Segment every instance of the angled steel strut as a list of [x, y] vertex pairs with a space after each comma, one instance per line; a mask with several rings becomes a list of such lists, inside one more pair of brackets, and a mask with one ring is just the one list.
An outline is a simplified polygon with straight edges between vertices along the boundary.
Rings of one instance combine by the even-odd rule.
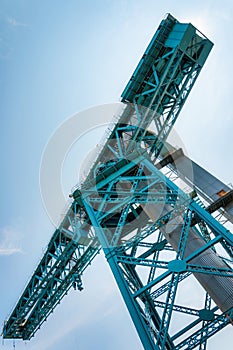
[[[192, 349], [196, 347], [205, 350], [210, 337], [232, 322], [233, 306], [232, 235], [219, 219], [223, 217], [232, 222], [232, 190], [185, 156], [182, 150], [177, 150], [166, 142], [168, 136], [208, 56], [213, 44], [191, 24], [180, 23], [169, 14], [161, 23], [122, 94], [122, 101], [125, 107], [84, 181], [73, 192], [73, 201], [62, 222], [55, 231], [41, 261], [3, 329], [3, 338], [30, 339], [71, 287], [82, 290], [82, 278], [84, 271], [99, 251], [103, 250], [123, 297], [145, 350]], [[198, 298], [188, 292], [191, 288], [195, 288]], [[185, 182], [188, 191], [180, 189]], [[205, 185], [214, 182], [215, 188]], [[183, 182], [178, 187], [177, 179]]]

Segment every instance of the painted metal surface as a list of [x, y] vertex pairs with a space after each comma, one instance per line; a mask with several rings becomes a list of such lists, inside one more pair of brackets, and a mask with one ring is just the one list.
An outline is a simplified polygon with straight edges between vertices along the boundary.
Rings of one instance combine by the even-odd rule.
[[[197, 346], [201, 349], [205, 349], [208, 338], [230, 323], [232, 319], [232, 297], [223, 299], [220, 295], [223, 289], [228, 297], [232, 288], [232, 265], [226, 262], [232, 259], [232, 234], [206, 211], [197, 198], [191, 198], [180, 190], [170, 179], [165, 177], [154, 165], [160, 161], [164, 144], [204, 64], [213, 44], [190, 24], [181, 24], [169, 14], [161, 23], [137, 68], [122, 94], [122, 100], [126, 107], [109, 135], [103, 148], [84, 181], [77, 187], [73, 194], [73, 202], [58, 230], [54, 234], [50, 242], [46, 253], [3, 329], [3, 337], [30, 339], [71, 286], [81, 289], [81, 275], [98, 252], [102, 248], [115, 278], [145, 349], [191, 349]], [[198, 304], [195, 299], [190, 301], [179, 297], [188, 286], [194, 283], [193, 275], [198, 279]], [[209, 279], [215, 282], [221, 280], [216, 299]], [[193, 244], [192, 236], [201, 244]], [[153, 124], [153, 134], [147, 130]], [[185, 321], [180, 324], [180, 319], [183, 314]]]
[[71, 287], [82, 289], [81, 275], [94, 258], [99, 251], [100, 247], [96, 238], [93, 234], [89, 234], [89, 238], [87, 238], [87, 229], [82, 220], [83, 212], [80, 207], [75, 206], [70, 209], [58, 229], [56, 229], [50, 241], [45, 253], [13, 311], [8, 322], [4, 323], [3, 338], [15, 338], [30, 339], [40, 327], [43, 322], [60, 302], [60, 301], [67, 293]]
[[[201, 330], [207, 321], [210, 328], [209, 336], [218, 331], [216, 326], [214, 333], [212, 328], [221, 312], [218, 306], [214, 306], [213, 300], [217, 301], [221, 308], [226, 307], [223, 311], [224, 316], [231, 312], [232, 300], [232, 270], [221, 257], [217, 251], [219, 243], [224, 250], [228, 246], [232, 246], [232, 235], [208, 213], [174, 184], [155, 168], [149, 157], [139, 163], [144, 165], [143, 172], [145, 176], [126, 176], [122, 175], [111, 179], [112, 185], [116, 182], [130, 181], [132, 186], [127, 186], [128, 191], [124, 190], [124, 195], [121, 199], [121, 208], [113, 196], [111, 191], [105, 190], [106, 199], [104, 211], [92, 206], [92, 200], [98, 193], [98, 189], [92, 188], [83, 197], [83, 202], [104, 248], [108, 260], [113, 259], [110, 265], [117, 281], [123, 275], [128, 285], [123, 284], [119, 286], [145, 348], [150, 348], [151, 338], [158, 348], [173, 349], [188, 346], [181, 339], [189, 332], [195, 332], [198, 325]], [[153, 206], [153, 212], [159, 214], [151, 220], [145, 220], [144, 216], [140, 217], [140, 227], [137, 223], [135, 231], [127, 230], [127, 223], [125, 222], [125, 230], [118, 241], [112, 239], [117, 232], [118, 227], [117, 223], [115, 228], [105, 221], [108, 204], [115, 204], [115, 211], [111, 206], [111, 215], [117, 215], [118, 209], [122, 213], [125, 205], [135, 201], [131, 194], [134, 181], [138, 181], [139, 190], [136, 195], [143, 198], [147, 187], [152, 193], [154, 188], [158, 197], [147, 203], [149, 207]], [[194, 274], [206, 290], [212, 289], [212, 304], [207, 309], [205, 297], [203, 301], [203, 310], [175, 303], [178, 293], [182, 293], [182, 283], [190, 278], [190, 273]], [[175, 325], [171, 322], [172, 316], [176, 312], [187, 315], [193, 315], [197, 318], [175, 333], [172, 329]], [[194, 213], [208, 225], [208, 237], [196, 226], [191, 228]], [[168, 225], [174, 227], [174, 219], [182, 218], [175, 225], [176, 239], [174, 251], [169, 243], [173, 243], [169, 235]], [[206, 334], [200, 337], [200, 330], [196, 335], [201, 338], [195, 340], [195, 344], [202, 344], [207, 340]], [[169, 212], [167, 199], [162, 190], [165, 184], [170, 197]], [[142, 329], [143, 322], [150, 332], [147, 336]], [[132, 310], [132, 295], [135, 301], [134, 307], [139, 313]], [[158, 311], [159, 307], [165, 310], [161, 317]], [[218, 301], [213, 293], [214, 288], [220, 298]], [[230, 323], [230, 318], [228, 322], [219, 324], [219, 328]], [[138, 197], [138, 201], [143, 207], [145, 202]], [[213, 280], [216, 288], [211, 287], [210, 278]], [[193, 236], [195, 240], [201, 244], [192, 244]], [[197, 299], [201, 298], [201, 292]]]

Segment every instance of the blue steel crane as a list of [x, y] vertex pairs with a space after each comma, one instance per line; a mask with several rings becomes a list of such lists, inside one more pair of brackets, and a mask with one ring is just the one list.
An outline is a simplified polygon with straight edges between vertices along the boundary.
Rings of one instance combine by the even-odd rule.
[[[159, 26], [130, 80], [122, 94], [123, 111], [108, 136], [102, 149], [83, 182], [77, 185], [72, 194], [72, 202], [63, 220], [53, 234], [45, 253], [9, 318], [4, 324], [3, 337], [8, 338], [30, 340], [71, 287], [82, 290], [82, 278], [85, 270], [102, 248], [145, 350], [192, 349], [198, 347], [202, 350], [207, 349], [207, 340], [233, 321], [233, 286], [232, 253], [233, 237], [228, 227], [233, 221], [233, 190], [220, 181], [186, 156], [182, 149], [177, 149], [167, 142], [168, 136], [214, 44], [191, 24], [180, 23], [169, 13]], [[195, 286], [197, 296], [190, 295], [187, 301], [182, 292]], [[195, 305], [196, 296], [200, 304]]]

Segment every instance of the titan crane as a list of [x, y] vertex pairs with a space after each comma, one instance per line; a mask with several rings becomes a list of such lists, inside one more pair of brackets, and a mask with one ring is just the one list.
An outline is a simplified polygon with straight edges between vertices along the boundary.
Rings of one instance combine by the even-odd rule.
[[[186, 156], [182, 149], [177, 149], [167, 142], [167, 138], [205, 62], [213, 44], [191, 24], [180, 23], [169, 13], [159, 26], [122, 95], [124, 109], [108, 136], [103, 147], [85, 179], [72, 193], [72, 202], [60, 226], [55, 230], [42, 259], [17, 304], [3, 328], [3, 338], [30, 339], [72, 286], [82, 291], [82, 275], [99, 251], [103, 250], [145, 350], [207, 348], [207, 340], [233, 321], [233, 288], [232, 253], [233, 237], [228, 227], [233, 221], [233, 190], [220, 181]], [[185, 296], [195, 285], [196, 295]], [[186, 190], [181, 189], [185, 183]]]

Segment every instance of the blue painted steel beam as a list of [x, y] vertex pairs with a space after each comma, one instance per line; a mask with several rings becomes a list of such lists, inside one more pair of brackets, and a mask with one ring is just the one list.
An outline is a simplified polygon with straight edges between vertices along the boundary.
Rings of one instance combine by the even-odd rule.
[[95, 237], [91, 239], [83, 236], [72, 235], [70, 224], [74, 219], [74, 212], [70, 208], [67, 215], [53, 235], [41, 261], [30, 280], [18, 302], [4, 326], [3, 333], [3, 338], [17, 338], [30, 339], [56, 306], [67, 293], [71, 287], [78, 283], [80, 288], [80, 276], [99, 251], [100, 247]]
[[[233, 307], [232, 309], [215, 318], [215, 320], [209, 323], [203, 328], [195, 332], [186, 339], [175, 346], [175, 349], [178, 350], [193, 349], [206, 339], [208, 339], [214, 335], [226, 326], [233, 318]], [[203, 330], [205, 333], [204, 337], [203, 335]]]
[[[47, 251], [38, 268], [42, 275], [36, 272], [4, 328], [4, 338], [17, 337], [27, 339], [31, 337], [72, 285], [73, 277], [77, 275], [77, 284], [81, 274], [102, 247], [130, 313], [145, 350], [166, 349], [175, 349], [174, 343], [169, 333], [169, 328], [172, 312], [176, 309], [175, 300], [176, 292], [182, 282], [191, 275], [188, 269], [196, 272], [221, 273], [221, 269], [210, 271], [209, 267], [192, 265], [188, 261], [202, 253], [213, 244], [213, 240], [191, 255], [184, 259], [185, 244], [180, 244], [177, 255], [169, 246], [169, 252], [174, 255], [175, 262], [159, 261], [160, 252], [168, 248], [167, 244], [159, 248], [153, 255], [153, 259], [147, 259], [151, 256], [153, 246], [146, 241], [153, 238], [155, 244], [160, 242], [163, 226], [182, 211], [189, 210], [182, 232], [185, 239], [191, 224], [190, 212], [194, 212], [212, 228], [217, 235], [216, 244], [219, 237], [229, 241], [229, 233], [225, 231], [208, 217], [200, 209], [198, 205], [190, 201], [190, 197], [184, 197], [180, 190], [167, 180], [164, 193], [160, 187], [155, 194], [153, 188], [164, 182], [164, 176], [153, 166], [204, 64], [213, 44], [190, 24], [181, 24], [169, 14], [160, 25], [130, 81], [122, 94], [122, 99], [126, 106], [103, 148], [84, 181], [73, 194], [74, 201], [65, 218], [59, 232], [66, 241], [62, 244], [53, 237]], [[145, 204], [159, 204], [161, 192], [166, 194], [164, 204], [170, 207], [170, 211], [163, 214], [153, 224], [144, 211]], [[168, 296], [161, 319], [155, 306], [156, 297], [166, 295]], [[81, 223], [82, 228], [77, 238], [75, 227], [78, 221], [75, 215], [76, 209], [81, 210], [84, 218]], [[147, 285], [143, 282], [137, 270], [137, 266], [148, 268]], [[77, 255], [75, 271], [71, 269], [65, 270], [72, 258]], [[43, 284], [50, 278], [48, 265], [54, 278], [52, 283]], [[158, 272], [161, 267], [167, 269], [156, 278], [155, 266]], [[25, 296], [30, 291], [33, 302], [30, 304]], [[153, 123], [156, 133], [151, 133], [147, 130]], [[116, 184], [121, 184], [123, 190], [116, 192]], [[93, 226], [98, 242], [94, 236], [89, 224]], [[201, 332], [201, 342], [205, 341], [205, 334]], [[132, 184], [130, 188], [125, 185], [126, 180]], [[43, 262], [53, 261], [51, 266]], [[181, 271], [174, 271], [182, 265]], [[230, 270], [225, 269], [224, 273], [228, 274]], [[40, 299], [38, 292], [44, 294]], [[149, 183], [145, 185], [145, 177]], [[127, 237], [134, 232], [132, 238]], [[223, 327], [218, 324], [216, 329]], [[139, 171], [146, 171], [144, 175]], [[182, 259], [183, 265], [178, 262]]]
[[84, 202], [85, 208], [88, 214], [95, 229], [97, 235], [105, 254], [107, 260], [109, 264], [125, 302], [131, 315], [133, 321], [138, 332], [138, 334], [145, 349], [151, 350], [155, 350], [154, 343], [151, 337], [151, 335], [146, 325], [144, 320], [141, 315], [140, 311], [133, 299], [132, 295], [130, 291], [127, 283], [117, 263], [115, 252], [110, 246], [107, 238], [100, 224], [96, 218], [95, 213], [90, 205], [85, 200]]

